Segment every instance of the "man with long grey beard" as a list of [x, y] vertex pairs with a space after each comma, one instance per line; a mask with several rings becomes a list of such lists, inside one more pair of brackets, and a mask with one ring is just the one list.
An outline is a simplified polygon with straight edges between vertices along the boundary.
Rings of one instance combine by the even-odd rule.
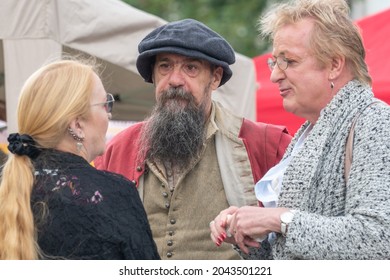
[[206, 113], [205, 108], [207, 99], [202, 101], [198, 106], [192, 94], [179, 87], [180, 88], [170, 88], [166, 91], [163, 91], [158, 98], [157, 104], [141, 135], [141, 143], [140, 147], [143, 148], [141, 155], [150, 161], [155, 162], [160, 161], [161, 163], [184, 169], [188, 167], [194, 159], [198, 156], [202, 149], [205, 136], [205, 129]]
[[95, 167], [120, 173], [136, 183], [145, 208], [155, 241], [162, 259], [239, 259], [238, 254], [228, 245], [215, 246], [210, 238], [209, 223], [220, 211], [232, 205], [239, 206], [258, 204], [254, 192], [254, 185], [266, 172], [280, 160], [291, 138], [283, 127], [260, 123], [256, 123], [233, 114], [211, 98], [212, 92], [229, 80], [233, 73], [229, 66], [235, 62], [234, 50], [224, 38], [200, 22], [190, 19], [186, 19], [166, 24], [156, 29], [147, 35], [139, 44], [139, 56], [137, 60], [137, 69], [146, 82], [154, 83], [157, 103], [150, 117], [143, 122], [136, 124], [121, 132], [111, 140], [104, 155], [95, 160]]

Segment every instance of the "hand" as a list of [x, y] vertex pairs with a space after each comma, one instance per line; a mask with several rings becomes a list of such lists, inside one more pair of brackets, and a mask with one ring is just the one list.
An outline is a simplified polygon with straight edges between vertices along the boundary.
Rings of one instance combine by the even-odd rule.
[[259, 247], [259, 243], [255, 240], [259, 239], [263, 239], [271, 232], [280, 232], [280, 214], [288, 210], [285, 208], [267, 208], [251, 206], [245, 206], [236, 210], [230, 221], [229, 225], [234, 235], [235, 242], [244, 253], [249, 253], [248, 247]]
[[235, 244], [235, 240], [234, 238], [229, 231], [227, 231], [229, 228], [229, 223], [233, 214], [237, 211], [238, 207], [232, 206], [228, 208], [220, 212], [220, 213], [214, 220], [210, 222], [210, 229], [211, 233], [210, 235], [213, 242], [218, 246], [219, 246], [224, 242]]
[[[210, 223], [211, 238], [216, 245], [219, 246], [224, 242], [232, 244], [236, 244], [236, 239], [234, 235], [236, 234], [235, 230], [233, 229], [232, 224], [235, 224], [235, 214], [239, 209], [238, 207], [232, 206], [220, 212], [220, 214], [212, 221]], [[248, 236], [245, 236], [242, 241], [245, 246], [252, 247], [259, 247], [259, 241], [255, 240]], [[244, 252], [248, 253], [249, 250], [241, 248]]]

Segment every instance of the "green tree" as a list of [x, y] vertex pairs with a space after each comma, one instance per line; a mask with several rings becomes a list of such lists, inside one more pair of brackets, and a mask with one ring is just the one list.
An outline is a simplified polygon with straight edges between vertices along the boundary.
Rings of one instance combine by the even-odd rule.
[[200, 21], [204, 23], [227, 39], [236, 51], [249, 57], [253, 57], [266, 52], [269, 46], [269, 42], [263, 40], [258, 36], [257, 23], [259, 17], [264, 10], [268, 2], [275, 2], [264, 0], [248, 0], [244, 1], [228, 0], [121, 0], [134, 7], [157, 16], [167, 21], [172, 21], [185, 18], [192, 18]]

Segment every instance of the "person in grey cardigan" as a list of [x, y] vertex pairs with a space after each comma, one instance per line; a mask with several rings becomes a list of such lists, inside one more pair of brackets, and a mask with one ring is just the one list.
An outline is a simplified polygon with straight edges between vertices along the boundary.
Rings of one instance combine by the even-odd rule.
[[[360, 33], [348, 15], [349, 10], [345, 0], [295, 0], [274, 7], [260, 19], [262, 35], [272, 38], [273, 44], [272, 57], [269, 61], [272, 82], [278, 84], [285, 110], [307, 120], [297, 132], [280, 163], [270, 170], [255, 186], [256, 195], [262, 207], [247, 206], [239, 208], [233, 206], [222, 211], [210, 224], [211, 238], [218, 247], [223, 242], [232, 243], [244, 259], [390, 259], [390, 107], [375, 98], [371, 86], [371, 79], [365, 61], [365, 51]], [[351, 155], [351, 165], [347, 159]], [[352, 144], [347, 144], [349, 138]]]

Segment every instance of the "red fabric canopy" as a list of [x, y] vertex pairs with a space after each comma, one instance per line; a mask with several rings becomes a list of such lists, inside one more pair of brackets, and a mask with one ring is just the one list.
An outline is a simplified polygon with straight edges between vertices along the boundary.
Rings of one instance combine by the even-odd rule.
[[[366, 51], [366, 62], [373, 81], [373, 90], [376, 97], [390, 104], [390, 26], [389, 22], [390, 14], [390, 9], [384, 11], [362, 19], [356, 22], [361, 29], [364, 44]], [[267, 59], [272, 55], [268, 53], [253, 58], [256, 70], [258, 86], [256, 108], [257, 116], [257, 121], [276, 124], [285, 125], [293, 135], [305, 120], [285, 111], [282, 105], [282, 98], [280, 97], [278, 87], [269, 80], [270, 76], [270, 72], [268, 68]]]

